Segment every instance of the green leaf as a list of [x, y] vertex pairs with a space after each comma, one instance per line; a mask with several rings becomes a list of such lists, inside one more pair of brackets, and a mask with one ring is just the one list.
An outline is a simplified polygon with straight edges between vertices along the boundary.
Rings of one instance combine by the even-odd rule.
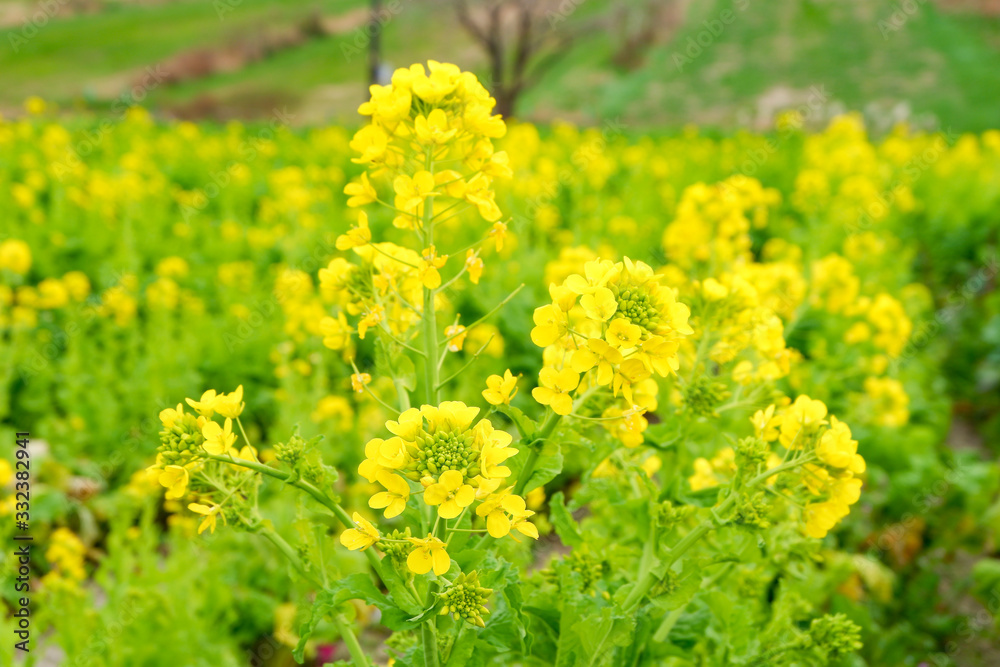
[[555, 529], [564, 545], [574, 548], [581, 546], [584, 541], [576, 522], [566, 507], [564, 501], [564, 493], [561, 491], [552, 496], [549, 503], [550, 514], [550, 518]]
[[545, 442], [523, 491], [524, 494], [544, 485], [561, 473], [564, 461], [562, 452], [559, 443], [550, 440]]
[[502, 651], [524, 653], [526, 632], [521, 608], [523, 604], [520, 587], [518, 570], [513, 564], [492, 554], [488, 554], [481, 568], [483, 585], [494, 590], [489, 603], [491, 614], [485, 618], [486, 626], [479, 634], [480, 640]]
[[613, 659], [615, 648], [627, 646], [631, 643], [635, 625], [635, 617], [615, 612], [611, 607], [605, 607], [597, 614], [585, 617], [573, 626], [573, 630], [578, 634], [582, 648], [589, 659], [587, 665], [610, 665]]
[[303, 659], [306, 643], [322, 619], [330, 612], [340, 605], [352, 599], [359, 599], [376, 606], [382, 611], [382, 623], [393, 630], [404, 630], [416, 627], [417, 623], [408, 620], [409, 615], [401, 609], [387, 596], [377, 589], [369, 575], [362, 573], [357, 573], [340, 580], [318, 592], [312, 607], [309, 619], [300, 626], [300, 639], [292, 655], [301, 663]]
[[510, 405], [498, 405], [496, 410], [510, 418], [517, 428], [523, 442], [529, 442], [533, 439], [538, 426], [535, 422], [530, 419], [519, 409]]
[[436, 608], [436, 604], [430, 606], [419, 614], [406, 620], [412, 623], [418, 624], [424, 621]]
[[705, 605], [697, 606], [697, 602], [679, 617], [668, 635], [669, 641], [680, 648], [687, 651], [691, 649], [704, 639], [708, 627], [711, 621], [711, 613]]
[[[669, 593], [653, 600], [654, 604], [667, 611], [677, 609], [689, 603], [701, 587], [703, 570], [706, 564], [705, 559], [696, 558], [686, 560], [677, 580], [675, 588]], [[659, 576], [667, 576], [666, 571]]]
[[404, 348], [382, 334], [376, 338], [375, 363], [376, 372], [380, 375], [391, 377], [400, 381], [407, 390], [412, 391], [416, 388], [417, 377], [415, 365], [412, 360], [405, 352]]
[[478, 638], [476, 632], [469, 630], [471, 629], [462, 628], [456, 641], [452, 647], [446, 663], [444, 667], [466, 667], [476, 648]]
[[417, 375], [415, 365], [411, 358], [405, 354], [401, 354], [395, 359], [394, 366], [395, 378], [399, 380], [402, 386], [409, 391], [415, 391], [417, 384]]

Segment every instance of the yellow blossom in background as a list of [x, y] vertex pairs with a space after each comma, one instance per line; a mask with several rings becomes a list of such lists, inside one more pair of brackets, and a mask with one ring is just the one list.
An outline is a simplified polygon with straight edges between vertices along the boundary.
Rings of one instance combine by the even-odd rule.
[[901, 382], [893, 378], [887, 378], [867, 377], [864, 382], [863, 387], [866, 398], [872, 402], [871, 410], [873, 414], [875, 423], [883, 427], [897, 428], [906, 424], [909, 420], [909, 398]]
[[6, 269], [20, 275], [25, 275], [31, 267], [32, 261], [32, 257], [30, 249], [27, 244], [23, 241], [15, 239], [9, 239], [0, 243], [0, 270]]
[[469, 249], [466, 255], [465, 267], [469, 275], [470, 282], [475, 285], [478, 285], [484, 269], [484, 262], [474, 250]]
[[372, 380], [372, 376], [367, 373], [355, 373], [351, 375], [351, 388], [355, 393], [362, 394], [365, 392], [365, 388]]
[[447, 341], [447, 349], [451, 352], [457, 352], [462, 351], [467, 334], [466, 327], [458, 324], [454, 324], [447, 327], [444, 332], [445, 337]]

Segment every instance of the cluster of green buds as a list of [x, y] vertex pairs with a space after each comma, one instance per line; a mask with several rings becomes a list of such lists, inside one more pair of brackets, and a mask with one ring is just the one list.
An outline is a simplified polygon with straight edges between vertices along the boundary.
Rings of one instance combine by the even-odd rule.
[[724, 384], [714, 381], [710, 376], [700, 376], [682, 387], [682, 398], [684, 406], [696, 416], [712, 417], [717, 416], [716, 410], [729, 395]]
[[603, 578], [607, 568], [606, 562], [591, 554], [586, 548], [572, 550], [558, 564], [554, 561], [552, 567], [542, 571], [542, 575], [549, 581], [557, 586], [561, 584], [557, 566], [579, 575], [582, 593], [594, 593], [594, 585]]
[[177, 409], [168, 409], [161, 412], [161, 419], [164, 427], [160, 434], [160, 444], [158, 448], [158, 461], [163, 465], [177, 465], [182, 466], [202, 456], [201, 447], [204, 439], [200, 422], [200, 418], [193, 414], [183, 412], [182, 406], [178, 404]]
[[764, 594], [765, 590], [769, 587], [773, 580], [774, 574], [764, 567], [755, 565], [741, 567], [736, 574], [736, 592], [740, 597], [749, 599], [756, 598]]
[[762, 465], [766, 464], [771, 454], [771, 450], [768, 444], [759, 438], [755, 437], [747, 437], [740, 440], [735, 448], [735, 459], [738, 471], [745, 476], [754, 477]]
[[674, 570], [670, 569], [665, 572], [662, 578], [657, 581], [651, 588], [649, 593], [650, 599], [655, 599], [674, 594], [679, 589], [681, 581], [681, 575]]
[[771, 524], [768, 515], [770, 507], [766, 500], [764, 492], [759, 492], [752, 495], [741, 495], [738, 500], [733, 521], [738, 525], [753, 528], [767, 529]]
[[812, 620], [809, 631], [809, 638], [813, 647], [829, 659], [834, 659], [846, 654], [859, 650], [862, 646], [860, 635], [860, 627], [847, 618], [844, 614], [828, 615]]
[[277, 443], [274, 447], [275, 458], [290, 468], [302, 479], [323, 488], [337, 480], [338, 476], [336, 470], [324, 464], [317, 445], [323, 436], [319, 436], [306, 440], [300, 436], [294, 431], [286, 443]]
[[471, 430], [463, 431], [439, 431], [435, 433], [422, 433], [418, 435], [415, 442], [407, 444], [407, 450], [414, 462], [415, 469], [406, 475], [415, 482], [427, 477], [436, 479], [440, 473], [450, 470], [459, 471], [470, 485], [476, 486], [473, 479], [480, 474], [480, 453], [475, 447], [475, 436]]
[[292, 468], [297, 468], [300, 463], [305, 457], [307, 441], [294, 433], [289, 439], [287, 443], [276, 443], [273, 448], [276, 460]]
[[439, 614], [452, 614], [455, 620], [462, 620], [482, 628], [486, 626], [481, 614], [490, 614], [485, 604], [493, 590], [479, 586], [478, 572], [473, 571], [467, 574], [461, 574], [444, 592], [437, 594], [443, 604]]
[[396, 569], [403, 572], [407, 571], [405, 563], [407, 558], [414, 547], [409, 541], [413, 536], [410, 527], [406, 527], [405, 530], [401, 530], [395, 529], [391, 532], [384, 535], [382, 540], [379, 541], [376, 546], [387, 558], [390, 558], [393, 565]]
[[660, 313], [652, 298], [642, 287], [626, 284], [611, 284], [607, 286], [611, 291], [617, 303], [617, 309], [614, 315], [615, 318], [621, 317], [626, 319], [632, 324], [638, 325], [648, 332], [656, 331], [660, 323]]
[[670, 530], [697, 512], [697, 508], [689, 505], [676, 506], [669, 500], [658, 504], [653, 507], [656, 522], [658, 526], [666, 530]]

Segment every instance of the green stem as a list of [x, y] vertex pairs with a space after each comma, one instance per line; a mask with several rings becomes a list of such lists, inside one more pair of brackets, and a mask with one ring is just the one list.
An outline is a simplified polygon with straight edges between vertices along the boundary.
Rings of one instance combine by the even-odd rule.
[[476, 351], [472, 357], [462, 368], [440, 382], [439, 388], [443, 387], [456, 378], [467, 369], [478, 359], [481, 354], [492, 341], [495, 336], [491, 335], [487, 341]]
[[[668, 569], [685, 553], [714, 528], [717, 520], [721, 519], [732, 507], [736, 502], [740, 492], [736, 489], [731, 489], [730, 494], [721, 504], [711, 510], [714, 517], [704, 520], [684, 537], [669, 552], [665, 564]], [[775, 475], [788, 470], [796, 468], [816, 459], [815, 454], [809, 454], [781, 464], [759, 474], [748, 482], [744, 488], [748, 491]], [[654, 572], [650, 571], [640, 577], [635, 586], [622, 605], [627, 610], [631, 610], [638, 605], [641, 600], [655, 584], [656, 578]]]
[[[438, 667], [439, 661], [437, 647], [436, 627], [430, 621], [425, 621], [421, 626], [421, 641], [424, 651], [424, 661], [425, 667]], [[431, 617], [436, 619], [436, 614]]]
[[[440, 367], [437, 361], [437, 355], [439, 346], [435, 305], [435, 289], [423, 288], [423, 308], [421, 317], [424, 358], [426, 400], [429, 405], [436, 406], [440, 403]], [[437, 642], [437, 616], [433, 614], [421, 624], [421, 642], [424, 654], [424, 667], [439, 667], [439, 660]], [[423, 231], [425, 249], [434, 246], [434, 224], [433, 199], [429, 198], [424, 202]], [[425, 608], [433, 601], [435, 586], [432, 582], [428, 588]], [[425, 157], [425, 168], [433, 173], [433, 156], [429, 151]], [[433, 530], [436, 534], [437, 523]]]
[[[355, 667], [371, 667], [360, 644], [350, 625], [340, 612], [331, 612], [331, 617], [348, 649]], [[323, 583], [317, 579], [306, 570], [294, 549], [279, 535], [272, 528], [265, 528], [260, 531], [262, 535], [272, 543], [307, 580], [319, 589], [324, 588]]]
[[[345, 528], [355, 528], [354, 521], [346, 511], [319, 489], [305, 480], [299, 479], [290, 482], [291, 475], [263, 464], [250, 461], [217, 455], [206, 454], [207, 458], [244, 467], [285, 482], [305, 492], [311, 496], [318, 502], [332, 512]], [[370, 549], [366, 549], [364, 552], [371, 566], [381, 581], [385, 582], [382, 570], [382, 564], [377, 554]]]
[[404, 384], [404, 380], [397, 378], [393, 380], [397, 393], [400, 414], [410, 408], [410, 399], [409, 394]]
[[495, 314], [517, 295], [526, 285], [522, 283], [509, 294], [499, 303], [484, 315], [467, 326], [464, 331], [450, 335], [441, 342], [446, 343], [455, 338], [461, 335], [466, 334], [474, 328], [487, 320]]
[[[428, 405], [438, 406], [439, 401], [439, 388], [440, 382], [438, 365], [436, 361], [438, 346], [438, 337], [435, 304], [435, 290], [424, 287], [423, 292], [423, 305], [422, 318], [425, 374], [426, 396]], [[424, 242], [426, 247], [432, 246], [434, 242], [433, 229], [433, 206], [431, 201], [426, 201], [424, 207]]]
[[554, 431], [560, 419], [560, 415], [550, 411], [533, 441], [528, 456], [516, 482], [513, 493], [519, 495], [522, 493], [527, 482], [539, 457], [542, 448], [545, 442], [551, 435]]

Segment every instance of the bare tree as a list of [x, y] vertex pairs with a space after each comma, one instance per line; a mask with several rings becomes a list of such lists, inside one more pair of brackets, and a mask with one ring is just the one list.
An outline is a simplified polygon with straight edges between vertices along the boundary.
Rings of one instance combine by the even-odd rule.
[[579, 39], [594, 32], [602, 20], [570, 21], [570, 16], [582, 0], [564, 0], [560, 3], [550, 0], [484, 0], [471, 9], [468, 0], [454, 0], [457, 17], [463, 27], [485, 51], [489, 61], [491, 90], [497, 101], [496, 111], [506, 117], [513, 113], [519, 96], [531, 86], [565, 54], [571, 45]]

